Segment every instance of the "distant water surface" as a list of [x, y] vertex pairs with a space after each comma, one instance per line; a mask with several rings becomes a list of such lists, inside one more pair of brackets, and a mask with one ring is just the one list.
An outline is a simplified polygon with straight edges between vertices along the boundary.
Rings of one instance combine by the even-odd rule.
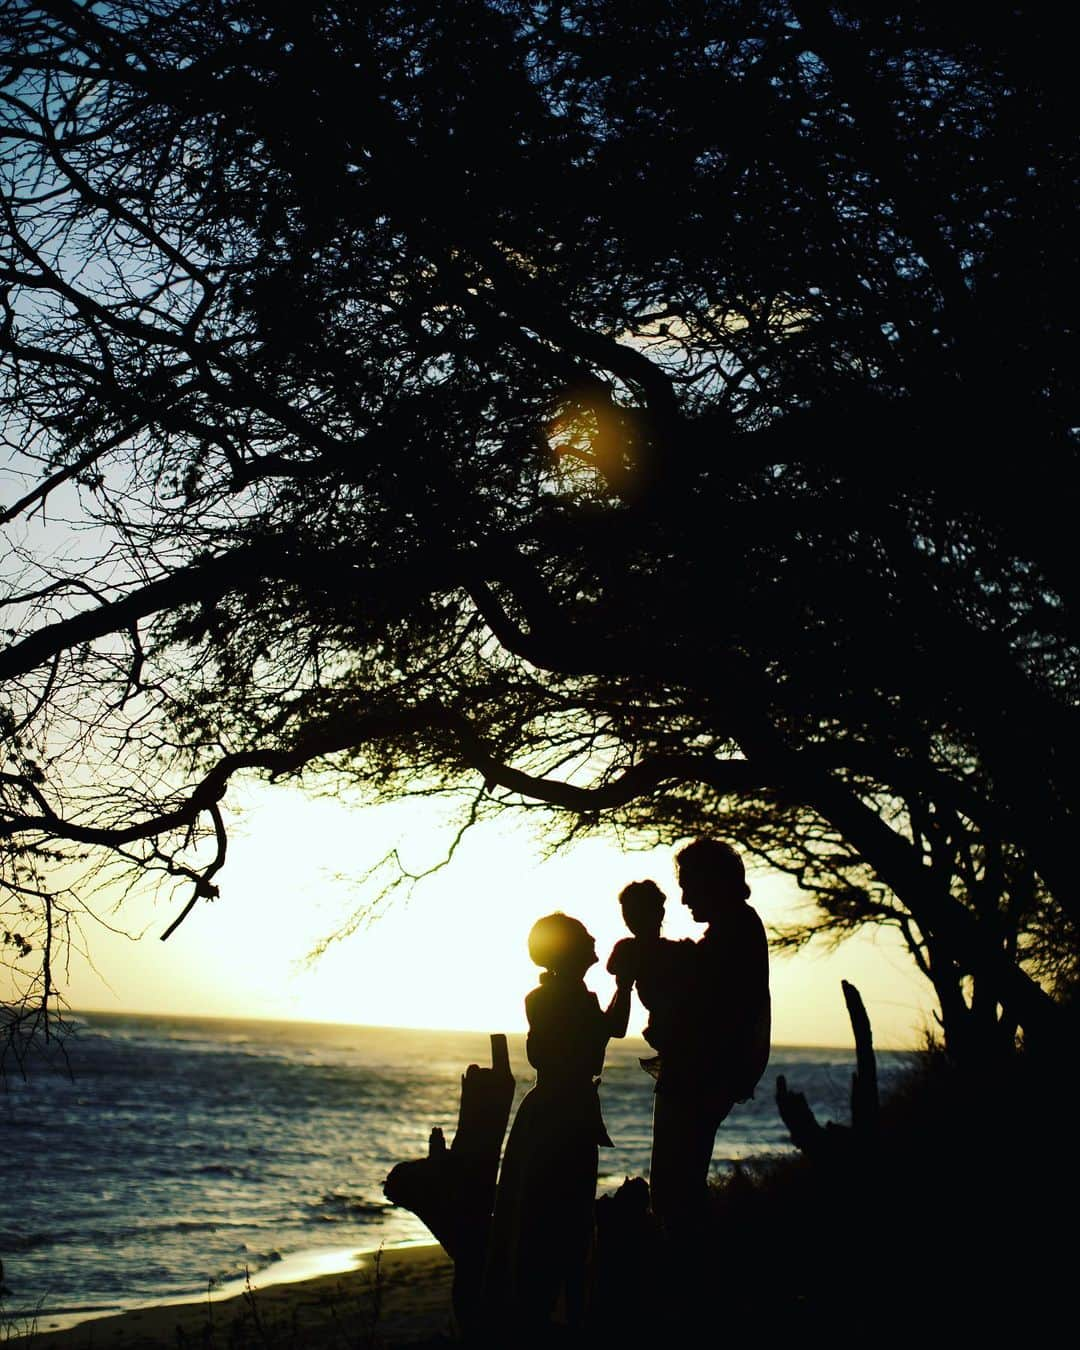
[[[71, 1077], [44, 1067], [0, 1089], [0, 1251], [5, 1273], [4, 1313], [35, 1314], [44, 1328], [150, 1301], [164, 1302], [199, 1296], [249, 1273], [264, 1284], [320, 1268], [345, 1269], [352, 1253], [433, 1238], [415, 1216], [384, 1201], [381, 1182], [394, 1163], [424, 1155], [433, 1124], [453, 1135], [462, 1073], [469, 1062], [490, 1063], [489, 1039], [482, 1034], [307, 1024], [85, 1013], [67, 1046]], [[806, 1093], [819, 1116], [845, 1120], [853, 1055], [847, 1050], [777, 1048], [754, 1101], [737, 1107], [717, 1135], [714, 1168], [791, 1150], [773, 1101], [777, 1073]], [[648, 1173], [652, 1083], [637, 1064], [645, 1043], [630, 1039], [610, 1045], [601, 1092], [606, 1123], [616, 1148], [601, 1150], [600, 1191], [616, 1188], [625, 1176]], [[519, 1099], [532, 1083], [522, 1036], [509, 1037]], [[908, 1057], [879, 1051], [879, 1074], [887, 1078]]]

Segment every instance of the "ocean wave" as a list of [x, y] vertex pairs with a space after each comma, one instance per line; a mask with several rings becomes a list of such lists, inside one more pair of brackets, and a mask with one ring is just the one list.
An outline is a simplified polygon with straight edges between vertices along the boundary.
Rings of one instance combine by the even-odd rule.
[[186, 1174], [192, 1176], [221, 1176], [233, 1178], [245, 1178], [252, 1175], [252, 1167], [241, 1164], [215, 1163], [208, 1163], [195, 1166], [187, 1166], [185, 1170]]
[[245, 1248], [246, 1253], [242, 1258], [238, 1258], [223, 1266], [211, 1276], [209, 1282], [216, 1287], [236, 1280], [248, 1278], [282, 1261], [283, 1257], [281, 1252], [274, 1249], [264, 1252], [253, 1252]]
[[394, 1207], [386, 1200], [374, 1200], [369, 1197], [356, 1195], [341, 1191], [331, 1191], [323, 1194], [319, 1200], [310, 1202], [309, 1207], [322, 1222], [341, 1222], [364, 1217], [381, 1219], [387, 1211]]
[[247, 1228], [251, 1226], [247, 1220], [212, 1219], [214, 1220], [174, 1220], [138, 1227], [131, 1231], [140, 1235], [157, 1232], [177, 1232], [181, 1233], [214, 1232], [222, 1230]]
[[27, 1233], [10, 1230], [0, 1230], [0, 1249], [6, 1253], [22, 1252], [69, 1241], [73, 1235], [65, 1232], [35, 1232]]
[[82, 1245], [110, 1246], [148, 1237], [179, 1234], [214, 1233], [221, 1231], [251, 1229], [254, 1225], [249, 1220], [211, 1219], [172, 1219], [160, 1221], [98, 1225], [83, 1228], [28, 1232], [0, 1231], [0, 1250], [10, 1253], [31, 1251], [51, 1246], [78, 1243]]
[[247, 1254], [248, 1263], [257, 1265], [260, 1269], [281, 1261], [283, 1257], [282, 1253], [276, 1249], [263, 1252], [254, 1251], [244, 1243], [244, 1249]]

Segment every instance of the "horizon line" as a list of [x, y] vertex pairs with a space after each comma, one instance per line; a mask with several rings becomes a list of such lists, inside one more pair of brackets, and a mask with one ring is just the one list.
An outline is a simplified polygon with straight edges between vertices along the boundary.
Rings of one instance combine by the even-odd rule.
[[[339, 1021], [308, 1017], [222, 1014], [145, 1010], [126, 1010], [70, 1007], [55, 1015], [71, 1017], [99, 1015], [113, 1017], [170, 1018], [200, 1022], [223, 1022], [269, 1024], [286, 1024], [360, 1030], [422, 1032], [451, 1035], [497, 1035], [524, 1036], [528, 1028], [520, 1027], [507, 1030], [473, 1027], [433, 1027], [429, 1026]], [[824, 1042], [772, 1042], [773, 1049], [813, 1049], [854, 1051], [854, 1040], [848, 1043]], [[874, 1049], [897, 1053], [920, 1053], [923, 1047], [917, 1045], [903, 1046], [875, 1044]], [[648, 1045], [639, 1034], [616, 1039], [636, 1040]]]

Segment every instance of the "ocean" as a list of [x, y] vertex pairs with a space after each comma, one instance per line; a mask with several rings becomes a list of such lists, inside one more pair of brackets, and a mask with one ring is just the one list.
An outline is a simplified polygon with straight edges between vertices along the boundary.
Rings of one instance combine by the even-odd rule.
[[[3, 1261], [1, 1308], [4, 1318], [33, 1317], [43, 1329], [153, 1302], [171, 1302], [239, 1291], [248, 1277], [257, 1285], [351, 1267], [363, 1251], [433, 1240], [420, 1220], [384, 1199], [381, 1183], [394, 1163], [425, 1155], [431, 1127], [441, 1125], [450, 1141], [456, 1121], [461, 1075], [470, 1062], [491, 1063], [486, 1034], [273, 1022], [81, 1013], [66, 1046], [68, 1072], [42, 1065], [0, 1087], [0, 1257]], [[773, 1099], [777, 1074], [805, 1093], [820, 1119], [847, 1120], [853, 1052], [841, 1049], [774, 1047], [770, 1066], [753, 1101], [738, 1106], [719, 1131], [712, 1166], [720, 1171], [792, 1150]], [[643, 1042], [631, 1038], [610, 1044], [601, 1089], [604, 1118], [616, 1147], [601, 1150], [599, 1191], [616, 1189], [625, 1176], [648, 1174], [652, 1080], [639, 1068], [638, 1057], [652, 1052]], [[508, 1038], [519, 1099], [532, 1083], [522, 1035]], [[879, 1052], [879, 1075], [885, 1081], [909, 1059], [899, 1052]]]

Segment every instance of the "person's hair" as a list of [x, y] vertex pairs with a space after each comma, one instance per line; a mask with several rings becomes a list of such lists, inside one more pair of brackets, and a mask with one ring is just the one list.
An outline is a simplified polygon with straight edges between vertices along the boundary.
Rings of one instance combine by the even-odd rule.
[[666, 896], [652, 879], [630, 882], [619, 894], [619, 902], [625, 913], [635, 916], [661, 917], [665, 906]]
[[729, 884], [734, 891], [740, 891], [743, 899], [750, 897], [750, 889], [745, 880], [745, 869], [741, 858], [735, 849], [725, 842], [705, 837], [698, 837], [682, 848], [675, 856], [675, 865], [679, 877], [688, 872], [700, 875], [704, 873]]
[[593, 939], [583, 924], [561, 912], [556, 912], [536, 920], [530, 931], [528, 939], [528, 949], [530, 957], [535, 964], [549, 970], [557, 970], [580, 952], [588, 952]]

